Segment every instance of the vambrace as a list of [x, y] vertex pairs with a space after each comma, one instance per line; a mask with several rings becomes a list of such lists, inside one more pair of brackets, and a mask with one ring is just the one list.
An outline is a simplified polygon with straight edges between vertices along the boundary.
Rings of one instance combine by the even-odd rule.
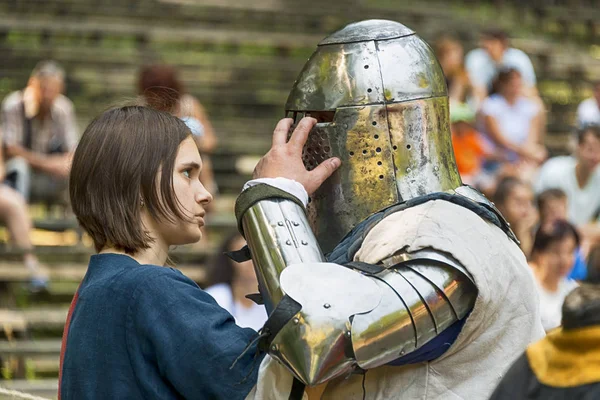
[[430, 249], [409, 253], [402, 251], [375, 265], [352, 263], [346, 266], [326, 262], [309, 225], [304, 209], [294, 201], [282, 198], [269, 198], [257, 201], [240, 213], [240, 222], [251, 252], [269, 319], [261, 333], [266, 335], [269, 354], [281, 362], [304, 384], [313, 386], [337, 377], [387, 364], [421, 348], [454, 323], [466, 317], [474, 305], [478, 291], [468, 272], [449, 255]]

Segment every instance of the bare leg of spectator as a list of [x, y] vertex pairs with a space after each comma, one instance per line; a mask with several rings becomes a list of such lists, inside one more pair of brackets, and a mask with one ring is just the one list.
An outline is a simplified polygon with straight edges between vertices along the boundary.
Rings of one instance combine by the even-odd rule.
[[31, 285], [32, 289], [38, 290], [46, 286], [47, 282], [47, 278], [41, 273], [38, 260], [33, 251], [33, 246], [30, 239], [30, 231], [32, 227], [31, 220], [28, 214], [27, 207], [24, 199], [19, 193], [7, 186], [0, 185], [0, 219], [5, 223], [15, 246], [25, 252], [23, 259], [25, 265], [32, 277]]

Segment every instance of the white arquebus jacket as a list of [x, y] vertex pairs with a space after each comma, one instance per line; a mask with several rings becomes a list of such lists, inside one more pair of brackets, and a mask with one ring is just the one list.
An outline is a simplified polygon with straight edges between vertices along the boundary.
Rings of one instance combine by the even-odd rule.
[[[365, 377], [358, 375], [333, 380], [318, 388], [323, 400], [335, 399], [354, 400], [371, 399], [483, 400], [489, 397], [507, 369], [529, 344], [544, 336], [538, 308], [538, 300], [531, 273], [521, 250], [501, 229], [477, 216], [474, 212], [447, 201], [435, 200], [389, 215], [369, 232], [354, 260], [375, 264], [405, 247], [409, 251], [432, 248], [451, 254], [471, 273], [478, 289], [478, 296], [474, 307], [456, 341], [443, 355], [434, 361], [399, 367], [383, 366], [368, 371]], [[288, 399], [294, 378], [286, 369], [268, 355], [260, 366], [258, 383], [246, 399]]]

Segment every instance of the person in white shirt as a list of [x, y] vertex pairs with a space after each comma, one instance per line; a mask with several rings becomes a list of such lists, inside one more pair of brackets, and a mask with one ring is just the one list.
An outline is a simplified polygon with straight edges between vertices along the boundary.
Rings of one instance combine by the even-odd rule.
[[246, 243], [242, 236], [236, 233], [225, 240], [220, 250], [213, 261], [209, 273], [209, 281], [211, 285], [204, 290], [213, 297], [218, 304], [233, 316], [238, 326], [251, 328], [257, 331], [263, 326], [267, 319], [267, 314], [264, 306], [257, 304], [244, 296], [258, 292], [258, 284], [253, 265], [251, 260], [239, 263], [229, 259], [225, 253], [241, 249]]
[[583, 127], [589, 125], [600, 125], [600, 80], [593, 83], [593, 97], [587, 99], [581, 102], [578, 107], [577, 112], [577, 122], [579, 127]]
[[479, 130], [484, 134], [488, 144], [490, 153], [497, 154], [501, 161], [491, 159], [484, 163], [484, 172], [491, 177], [484, 185], [493, 187], [495, 183], [495, 177], [501, 175], [517, 175], [525, 181], [531, 181], [539, 165], [546, 159], [547, 153], [543, 145], [539, 127], [541, 115], [541, 109], [535, 101], [523, 95], [523, 81], [520, 73], [515, 69], [508, 69], [500, 72], [495, 82], [495, 93], [485, 99], [478, 116], [478, 122]]
[[521, 75], [525, 84], [527, 94], [533, 94], [537, 93], [535, 88], [536, 84], [536, 77], [533, 66], [528, 56], [521, 50], [509, 47], [509, 40], [508, 36], [505, 32], [498, 30], [489, 30], [482, 33], [480, 43], [480, 47], [469, 52], [465, 59], [465, 64], [469, 77], [474, 88], [474, 94], [479, 104], [491, 91], [493, 82], [500, 70], [508, 68], [516, 69]]
[[578, 284], [567, 277], [575, 258], [575, 251], [579, 244], [579, 236], [574, 226], [563, 220], [558, 220], [548, 226], [542, 226], [538, 231], [535, 237], [530, 265], [534, 274], [540, 301], [540, 310], [543, 328], [547, 331], [560, 326], [562, 315], [561, 310], [564, 299]]
[[560, 188], [567, 194], [568, 202], [568, 215], [569, 221], [581, 229], [584, 225], [592, 223], [597, 225], [598, 215], [600, 211], [600, 167], [600, 126], [589, 126], [578, 130], [578, 145], [574, 156], [561, 156], [552, 158], [545, 163], [540, 170], [534, 186], [537, 194], [549, 188]]

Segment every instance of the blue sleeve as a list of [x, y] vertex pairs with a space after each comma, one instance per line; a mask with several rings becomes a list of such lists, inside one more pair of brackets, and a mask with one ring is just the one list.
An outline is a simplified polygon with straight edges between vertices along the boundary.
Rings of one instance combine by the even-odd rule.
[[576, 251], [574, 264], [568, 276], [568, 278], [575, 280], [579, 280], [579, 281], [587, 279], [587, 267], [586, 262], [581, 252], [581, 249], [578, 248]]
[[232, 400], [245, 398], [257, 381], [258, 366], [262, 359], [262, 355], [257, 356], [256, 346], [251, 347], [237, 362], [234, 368], [230, 369], [235, 360], [243, 353], [246, 347], [258, 334], [251, 329], [238, 327], [235, 323], [233, 317], [216, 303], [212, 297], [203, 291], [192, 281], [178, 271], [165, 268], [165, 271], [154, 275], [139, 285], [134, 294], [134, 301], [128, 320], [132, 322], [129, 342], [138, 342], [142, 352], [143, 363], [150, 356], [158, 366], [160, 374], [186, 399], [202, 399], [215, 398]]

